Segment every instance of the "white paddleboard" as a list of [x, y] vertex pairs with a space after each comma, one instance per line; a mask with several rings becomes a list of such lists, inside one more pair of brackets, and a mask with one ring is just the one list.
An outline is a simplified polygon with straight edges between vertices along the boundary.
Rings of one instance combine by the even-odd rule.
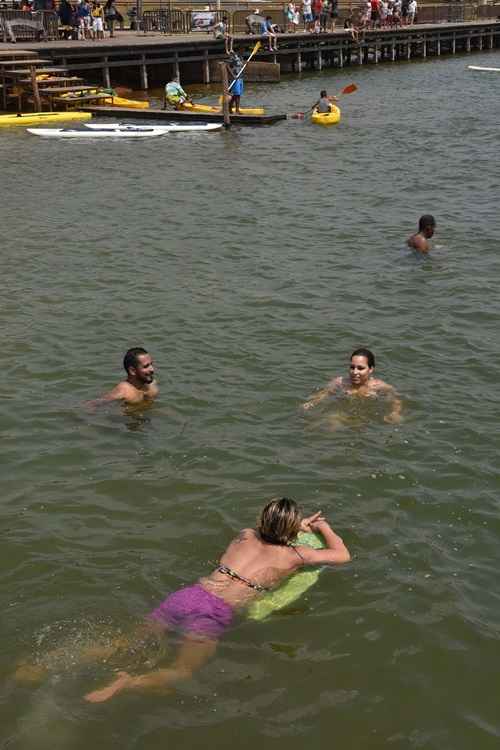
[[133, 130], [135, 131], [113, 129], [113, 130], [70, 129], [52, 128], [28, 128], [27, 131], [32, 134], [39, 136], [53, 138], [91, 138], [102, 137], [113, 138], [148, 137], [165, 135], [166, 129], [149, 128], [146, 130]]
[[482, 71], [496, 72], [500, 72], [500, 68], [494, 67], [486, 67], [470, 65], [468, 67], [469, 70]]
[[100, 130], [114, 130], [131, 132], [132, 131], [141, 131], [153, 129], [160, 129], [166, 132], [203, 131], [210, 131], [221, 130], [224, 124], [220, 123], [212, 123], [204, 124], [182, 125], [171, 124], [167, 125], [142, 125], [119, 123], [104, 123], [100, 124], [94, 123], [85, 123], [85, 127], [95, 131]]

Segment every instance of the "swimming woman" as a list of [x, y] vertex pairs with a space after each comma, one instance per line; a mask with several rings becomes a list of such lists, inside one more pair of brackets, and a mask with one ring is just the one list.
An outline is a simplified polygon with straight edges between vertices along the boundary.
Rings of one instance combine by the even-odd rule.
[[391, 423], [399, 423], [401, 418], [401, 402], [394, 388], [380, 379], [373, 377], [373, 372], [375, 368], [375, 357], [369, 349], [360, 348], [351, 353], [349, 378], [338, 376], [330, 381], [327, 386], [311, 396], [303, 405], [303, 410], [310, 410], [326, 398], [340, 392], [348, 396], [361, 397], [376, 397], [381, 394], [387, 396], [391, 403], [391, 411], [384, 417], [384, 421]]
[[[187, 679], [215, 653], [218, 640], [231, 624], [236, 612], [303, 566], [334, 565], [349, 562], [350, 554], [343, 541], [331, 528], [320, 512], [303, 519], [295, 501], [285, 498], [274, 498], [263, 508], [256, 529], [244, 528], [223, 554], [218, 565], [211, 573], [194, 584], [170, 594], [149, 616], [147, 626], [160, 634], [173, 629], [183, 636], [176, 659], [171, 667], [136, 676], [121, 671], [109, 685], [85, 695], [87, 702], [102, 702], [125, 690], [142, 690], [167, 689], [179, 681]], [[300, 530], [317, 532], [322, 535], [326, 548], [318, 550], [305, 546], [291, 546]]]

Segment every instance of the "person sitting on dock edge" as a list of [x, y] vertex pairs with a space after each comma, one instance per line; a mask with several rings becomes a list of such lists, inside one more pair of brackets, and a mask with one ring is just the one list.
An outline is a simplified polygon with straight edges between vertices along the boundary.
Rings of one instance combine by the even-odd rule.
[[180, 84], [179, 76], [175, 75], [172, 79], [165, 87], [165, 109], [167, 103], [171, 105], [176, 109], [181, 109], [183, 104], [187, 102], [192, 103], [192, 100], [184, 90]]
[[431, 250], [431, 246], [429, 240], [434, 234], [436, 225], [435, 218], [431, 215], [422, 215], [419, 220], [418, 228], [418, 232], [409, 237], [407, 243], [409, 247], [422, 253], [427, 253]]
[[231, 54], [233, 51], [233, 37], [229, 33], [228, 28], [228, 24], [226, 19], [220, 19], [214, 23], [211, 29], [215, 39], [224, 39], [225, 45], [225, 50], [226, 54]]
[[269, 51], [278, 51], [277, 40], [277, 27], [273, 22], [271, 16], [266, 16], [263, 26], [263, 34], [268, 40], [268, 45]]

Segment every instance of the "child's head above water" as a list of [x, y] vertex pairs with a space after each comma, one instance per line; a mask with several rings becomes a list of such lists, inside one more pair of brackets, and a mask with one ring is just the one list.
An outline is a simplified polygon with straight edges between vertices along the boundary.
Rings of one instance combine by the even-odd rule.
[[258, 520], [257, 530], [263, 541], [273, 544], [286, 545], [296, 537], [300, 529], [302, 517], [298, 507], [294, 500], [287, 498], [273, 498], [264, 508]]

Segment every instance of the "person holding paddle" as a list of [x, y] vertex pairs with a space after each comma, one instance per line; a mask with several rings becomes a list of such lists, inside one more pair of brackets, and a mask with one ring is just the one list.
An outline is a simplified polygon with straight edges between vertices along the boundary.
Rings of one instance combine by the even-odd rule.
[[244, 67], [243, 59], [241, 57], [238, 50], [231, 52], [228, 65], [230, 74], [233, 79], [229, 88], [231, 95], [229, 103], [229, 112], [232, 113], [234, 107], [236, 111], [236, 114], [240, 114], [240, 101], [244, 88], [244, 84], [242, 75]]
[[329, 96], [326, 90], [322, 90], [320, 93], [320, 99], [313, 105], [311, 109], [317, 109], [318, 113], [329, 113], [332, 109], [332, 103], [338, 102], [338, 98], [334, 96]]
[[[326, 91], [322, 90], [320, 93], [320, 100], [317, 102], [305, 112], [299, 112], [289, 115], [292, 119], [298, 119], [302, 120], [312, 112], [318, 106], [318, 112], [327, 113], [331, 111], [331, 106], [333, 103], [337, 103], [338, 99], [336, 96], [328, 96]], [[356, 84], [352, 83], [344, 87], [341, 91], [339, 95], [347, 95], [355, 92], [358, 88]], [[322, 109], [319, 108], [321, 102]]]

